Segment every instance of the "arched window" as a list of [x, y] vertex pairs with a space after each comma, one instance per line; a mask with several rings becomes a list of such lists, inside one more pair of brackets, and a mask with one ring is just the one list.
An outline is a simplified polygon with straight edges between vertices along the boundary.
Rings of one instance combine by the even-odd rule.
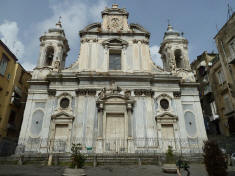
[[175, 57], [176, 65], [177, 68], [183, 68], [183, 62], [182, 53], [180, 49], [176, 49], [174, 53]]
[[45, 65], [47, 66], [51, 66], [52, 64], [53, 59], [54, 55], [54, 48], [52, 47], [48, 47], [46, 52], [46, 56]]

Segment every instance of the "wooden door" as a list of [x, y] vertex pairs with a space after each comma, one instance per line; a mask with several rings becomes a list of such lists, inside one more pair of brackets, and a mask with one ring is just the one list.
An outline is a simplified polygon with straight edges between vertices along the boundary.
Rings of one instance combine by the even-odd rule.
[[162, 124], [161, 127], [161, 133], [162, 137], [161, 139], [162, 145], [162, 149], [165, 153], [167, 151], [168, 147], [168, 146], [172, 146], [174, 150], [175, 148], [175, 138], [173, 124]]
[[69, 135], [68, 124], [56, 124], [55, 129], [54, 145], [54, 152], [64, 152], [66, 147], [67, 139], [68, 141]]
[[125, 127], [124, 114], [107, 114], [106, 123], [106, 132], [105, 147], [106, 151], [111, 152], [120, 152], [124, 150], [125, 150]]

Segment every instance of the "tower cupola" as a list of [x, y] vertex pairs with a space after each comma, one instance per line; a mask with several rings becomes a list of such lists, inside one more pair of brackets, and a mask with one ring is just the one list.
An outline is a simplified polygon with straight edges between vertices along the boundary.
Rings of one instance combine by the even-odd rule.
[[164, 70], [168, 71], [172, 71], [178, 69], [184, 69], [188, 70], [192, 69], [190, 67], [188, 53], [188, 41], [183, 36], [183, 34], [181, 34], [173, 29], [173, 28], [169, 23], [167, 29], [167, 30], [165, 33], [163, 38], [163, 42], [161, 44], [159, 52], [161, 54], [161, 58], [163, 62], [163, 64]]
[[69, 50], [69, 46], [60, 20], [56, 23], [56, 24], [55, 28], [50, 28], [44, 35], [40, 37], [40, 54], [37, 66], [37, 68], [49, 68], [53, 70], [59, 70], [63, 69], [65, 65], [65, 61], [67, 54]]

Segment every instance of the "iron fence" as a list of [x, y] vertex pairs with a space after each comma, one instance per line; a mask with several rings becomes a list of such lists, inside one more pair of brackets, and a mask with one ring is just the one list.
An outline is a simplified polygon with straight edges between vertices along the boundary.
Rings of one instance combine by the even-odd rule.
[[[38, 138], [34, 139], [35, 138], [30, 138], [26, 139], [19, 139], [17, 148], [15, 153], [69, 153], [71, 148], [71, 143], [80, 143], [82, 147], [82, 153], [96, 153], [97, 141], [96, 139], [82, 138], [73, 138], [69, 140], [67, 139], [54, 139], [56, 140]], [[198, 138], [190, 139], [181, 139], [183, 138], [175, 139], [151, 138], [134, 138], [131, 140], [132, 144], [132, 149], [131, 153], [145, 154], [150, 153], [166, 153], [168, 146], [172, 146], [174, 152], [181, 154], [193, 154], [202, 153], [203, 139]], [[131, 148], [129, 139], [113, 138], [115, 139], [102, 139], [102, 153], [128, 153], [131, 151], [127, 148]]]

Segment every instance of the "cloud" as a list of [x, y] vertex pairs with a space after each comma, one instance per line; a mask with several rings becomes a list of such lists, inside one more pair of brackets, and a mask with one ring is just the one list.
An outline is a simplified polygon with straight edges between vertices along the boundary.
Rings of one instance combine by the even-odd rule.
[[161, 56], [158, 52], [159, 50], [159, 46], [158, 45], [154, 45], [150, 47], [150, 52], [152, 59], [156, 64], [157, 65], [163, 67], [163, 62], [162, 64]]
[[[60, 0], [62, 1], [50, 1], [50, 6], [48, 7], [52, 10], [52, 15], [46, 19], [38, 23], [36, 29], [38, 37], [39, 36], [44, 32], [48, 31], [49, 28], [54, 27], [55, 27], [56, 22], [57, 23], [60, 16], [63, 18], [61, 19], [63, 28], [65, 31], [66, 37], [68, 41], [71, 50], [68, 57], [72, 57], [77, 56], [77, 52], [79, 51], [79, 36], [78, 32], [91, 22], [98, 21], [99, 21], [101, 16], [100, 12], [107, 6], [107, 0], [97, 0], [97, 2], [92, 4], [90, 4], [86, 1], [82, 0], [73, 0], [69, 1], [65, 0]], [[76, 58], [73, 58], [73, 62]], [[36, 43], [38, 42], [34, 42], [32, 43]]]
[[21, 64], [26, 71], [33, 71], [33, 69], [34, 69], [36, 65], [33, 64], [28, 62], [24, 62]]
[[22, 42], [18, 39], [18, 35], [19, 29], [17, 23], [13, 21], [9, 21], [5, 20], [1, 25], [0, 23], [0, 33], [1, 39], [15, 55], [19, 58], [21, 58], [24, 54], [24, 46]]

